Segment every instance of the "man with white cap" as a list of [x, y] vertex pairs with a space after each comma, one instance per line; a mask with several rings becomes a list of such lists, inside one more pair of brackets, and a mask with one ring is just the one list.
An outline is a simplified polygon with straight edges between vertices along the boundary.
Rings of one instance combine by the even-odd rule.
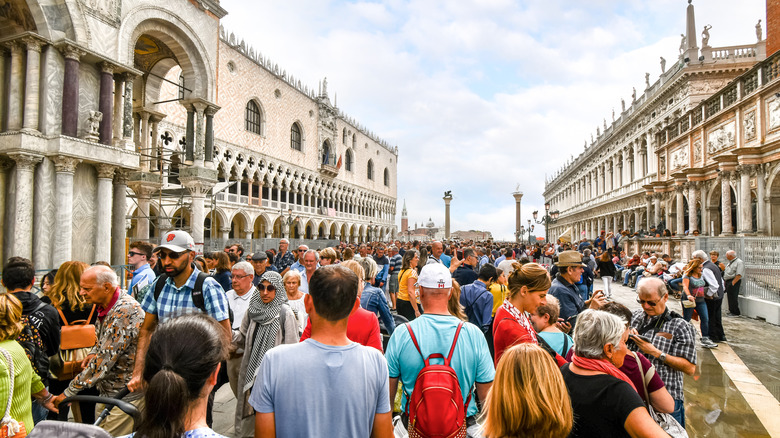
[[[448, 302], [452, 287], [451, 271], [441, 263], [432, 263], [423, 267], [418, 280], [420, 288], [420, 296], [425, 313], [411, 322], [405, 327], [397, 327], [388, 343], [386, 354], [389, 370], [391, 403], [395, 396], [399, 380], [403, 383], [402, 412], [407, 412], [406, 405], [413, 391], [416, 379], [424, 366], [423, 356], [427, 359], [431, 354], [440, 353], [446, 358], [452, 347], [453, 351], [450, 365], [456, 372], [464, 401], [468, 400], [472, 388], [476, 385], [476, 395], [481, 401], [485, 400], [493, 381], [495, 373], [493, 362], [483, 333], [477, 326], [463, 322], [448, 312]], [[478, 411], [474, 396], [472, 396], [466, 411], [467, 422], [470, 431], [476, 423], [475, 419]], [[418, 351], [409, 332], [413, 332], [420, 350]], [[444, 363], [440, 360], [432, 359], [431, 363]], [[462, 326], [454, 343], [455, 337], [462, 322]]]
[[[202, 311], [217, 320], [224, 328], [226, 338], [231, 339], [231, 330], [229, 318], [229, 306], [226, 295], [221, 286], [215, 280], [199, 270], [193, 262], [196, 256], [194, 240], [188, 233], [182, 230], [173, 230], [164, 235], [161, 243], [156, 249], [159, 261], [162, 265], [164, 273], [156, 279], [141, 303], [145, 316], [139, 335], [138, 345], [132, 379], [128, 385], [132, 392], [142, 389], [141, 379], [144, 366], [144, 361], [150, 338], [158, 324], [190, 312]], [[157, 284], [162, 281], [162, 288]]]

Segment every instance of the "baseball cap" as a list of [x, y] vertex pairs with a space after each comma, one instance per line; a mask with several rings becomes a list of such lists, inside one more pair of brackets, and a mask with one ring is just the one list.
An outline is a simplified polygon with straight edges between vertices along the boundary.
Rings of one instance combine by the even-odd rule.
[[253, 254], [251, 258], [252, 261], [263, 261], [268, 259], [268, 258], [267, 254], [263, 251], [258, 251]]
[[182, 230], [173, 230], [164, 235], [158, 248], [165, 248], [175, 252], [181, 252], [189, 250], [193, 250], [195, 246], [194, 241], [190, 234]]
[[434, 289], [437, 288], [452, 288], [452, 278], [449, 269], [441, 263], [432, 263], [423, 267], [418, 278], [418, 284], [422, 287]]

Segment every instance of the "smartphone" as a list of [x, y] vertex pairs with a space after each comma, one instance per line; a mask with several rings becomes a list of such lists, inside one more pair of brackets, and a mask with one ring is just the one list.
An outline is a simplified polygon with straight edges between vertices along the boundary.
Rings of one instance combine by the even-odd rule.
[[632, 334], [629, 336], [632, 337], [638, 338], [646, 342], [650, 343], [652, 342], [651, 339], [645, 336]]

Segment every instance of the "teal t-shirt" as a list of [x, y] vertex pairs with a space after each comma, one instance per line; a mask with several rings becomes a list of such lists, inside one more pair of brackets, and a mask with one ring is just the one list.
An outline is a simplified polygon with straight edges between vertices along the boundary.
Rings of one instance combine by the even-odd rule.
[[565, 358], [568, 352], [573, 346], [573, 339], [568, 334], [560, 332], [541, 332], [536, 335], [542, 338], [550, 347], [563, 357]]
[[[489, 383], [494, 380], [495, 370], [485, 337], [481, 330], [471, 323], [464, 323], [459, 336], [452, 359], [451, 366], [457, 374], [464, 402], [475, 383]], [[396, 328], [387, 346], [386, 356], [390, 378], [399, 378], [404, 389], [402, 404], [404, 411], [406, 408], [407, 396], [411, 396], [418, 373], [424, 366], [424, 361], [411, 339], [408, 330], [404, 325]], [[454, 316], [424, 314], [410, 323], [423, 355], [427, 358], [430, 354], [439, 353], [446, 357], [450, 350], [457, 326], [461, 321]], [[467, 417], [477, 414], [477, 407], [473, 396], [468, 406]], [[432, 359], [431, 364], [442, 364], [443, 360]]]

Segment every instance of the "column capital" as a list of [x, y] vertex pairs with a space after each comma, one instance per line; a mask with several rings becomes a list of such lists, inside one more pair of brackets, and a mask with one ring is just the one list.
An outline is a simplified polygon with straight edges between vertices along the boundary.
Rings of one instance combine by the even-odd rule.
[[729, 179], [732, 172], [733, 171], [725, 170], [721, 170], [719, 173], [719, 178], [724, 179]]
[[229, 233], [231, 230], [231, 228], [227, 227], [220, 227], [219, 230], [222, 233]]
[[87, 53], [74, 45], [70, 44], [65, 45], [59, 48], [60, 51], [66, 59], [71, 59], [80, 62], [80, 58]]
[[205, 109], [205, 115], [207, 116], [211, 116], [213, 117], [220, 108], [210, 105]]
[[682, 183], [684, 184], [679, 184], [674, 186], [674, 188], [675, 192], [679, 193], [683, 193], [686, 188], [687, 184], [688, 183]]
[[4, 173], [5, 172], [12, 167], [13, 167], [14, 161], [5, 157], [0, 157], [0, 173]]
[[137, 76], [134, 73], [130, 72], [125, 72], [118, 75], [125, 81], [133, 82]]
[[9, 154], [9, 157], [15, 161], [18, 169], [24, 170], [33, 171], [35, 167], [38, 163], [42, 161], [43, 157], [39, 155], [36, 155], [22, 152], [20, 153]]
[[68, 173], [73, 174], [77, 166], [81, 161], [80, 159], [69, 157], [63, 156], [59, 156], [52, 159], [54, 160], [55, 170], [58, 173]]
[[107, 62], [103, 62], [99, 64], [101, 71], [101, 73], [105, 73], [112, 74], [112, 76], [116, 68], [113, 64]]
[[126, 169], [116, 168], [114, 174], [114, 183], [117, 184], [121, 184], [126, 185], [128, 180], [128, 172]]
[[754, 164], [742, 164], [737, 167], [737, 171], [742, 175], [743, 174], [752, 175], [752, 174], [757, 172], [757, 168], [758, 166]]
[[26, 37], [21, 40], [25, 45], [25, 46], [28, 51], [35, 51], [40, 53], [43, 43], [42, 41], [36, 38], [32, 37]]
[[22, 51], [22, 44], [20, 41], [14, 40], [15, 41], [11, 41], [4, 43], [4, 46], [8, 48], [11, 52], [12, 54], [16, 53], [17, 55], [21, 55]]
[[97, 170], [99, 179], [113, 179], [116, 168], [115, 166], [108, 164], [99, 164], [95, 166]]

